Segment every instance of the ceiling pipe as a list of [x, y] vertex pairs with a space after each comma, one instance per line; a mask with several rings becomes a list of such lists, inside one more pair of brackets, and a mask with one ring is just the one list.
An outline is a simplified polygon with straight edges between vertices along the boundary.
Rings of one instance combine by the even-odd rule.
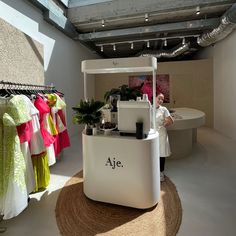
[[140, 53], [139, 54], [144, 57], [148, 56], [152, 56], [157, 58], [161, 58], [163, 57], [168, 58], [172, 58], [178, 56], [182, 54], [190, 49], [190, 43], [188, 43], [182, 44], [181, 42], [181, 44], [174, 48], [169, 50], [164, 50], [152, 51], [150, 50], [144, 51]]
[[[219, 26], [211, 31], [212, 32], [205, 33], [198, 37], [197, 43], [202, 47], [206, 47], [215, 43], [216, 42], [221, 40], [228, 36], [236, 27], [236, 3], [234, 4], [233, 4], [231, 8], [221, 17]], [[190, 43], [187, 43], [179, 45], [178, 46], [174, 48], [169, 50], [151, 51], [144, 51], [138, 54], [141, 56], [153, 56], [159, 58], [163, 57], [166, 58], [172, 58], [180, 55], [184, 53], [190, 49]]]
[[229, 35], [236, 27], [236, 3], [232, 5], [232, 6], [229, 10], [225, 12], [225, 14], [221, 17], [219, 26], [210, 32], [202, 34], [198, 39], [197, 43], [201, 46], [204, 47], [206, 47], [214, 43], [223, 39]]

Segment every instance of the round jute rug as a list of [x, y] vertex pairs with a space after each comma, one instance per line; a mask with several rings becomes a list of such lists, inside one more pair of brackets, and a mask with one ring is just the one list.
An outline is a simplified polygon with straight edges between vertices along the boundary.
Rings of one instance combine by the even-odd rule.
[[161, 200], [156, 206], [146, 210], [142, 210], [94, 201], [87, 198], [83, 192], [83, 182], [82, 171], [81, 171], [70, 179], [63, 188], [59, 195], [56, 206], [56, 219], [61, 235], [66, 236], [79, 236], [102, 235], [109, 236], [124, 236], [172, 236], [176, 235], [180, 226], [182, 217], [182, 210], [180, 200], [174, 184], [173, 184], [167, 176], [166, 181], [161, 184]]

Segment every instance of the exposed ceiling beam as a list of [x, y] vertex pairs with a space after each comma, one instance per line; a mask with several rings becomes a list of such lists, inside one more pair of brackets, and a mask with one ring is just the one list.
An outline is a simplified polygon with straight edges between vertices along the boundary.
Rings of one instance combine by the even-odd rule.
[[45, 11], [43, 15], [43, 16], [45, 20], [46, 21], [54, 26], [65, 34], [69, 37], [73, 39], [79, 36], [78, 32], [75, 29], [75, 28], [71, 23], [66, 17], [60, 17], [54, 14], [50, 11]]
[[52, 14], [59, 15], [63, 15], [64, 12], [63, 11], [59, 6], [57, 6], [55, 2], [51, 0], [27, 0], [43, 11], [47, 11], [48, 10], [52, 12], [54, 13]]
[[64, 4], [64, 6], [69, 7], [69, 4], [70, 0], [59, 0], [60, 2]]
[[220, 21], [219, 18], [213, 18], [211, 19], [196, 20], [190, 21], [180, 22], [174, 23], [160, 24], [152, 26], [138, 27], [123, 29], [106, 31], [90, 33], [82, 34], [79, 35], [78, 39], [82, 41], [91, 41], [104, 40], [104, 39], [108, 40], [114, 38], [125, 37], [129, 36], [130, 37], [138, 35], [143, 37], [144, 36], [148, 34], [159, 33], [166, 33], [164, 32], [172, 33], [181, 31], [194, 30], [203, 30], [215, 28], [217, 26], [218, 26]]
[[70, 37], [74, 39], [74, 38], [78, 37], [78, 33], [76, 29], [72, 24], [68, 18], [64, 16], [63, 11], [63, 10], [58, 7], [52, 0], [27, 0], [30, 2], [40, 9], [42, 10], [44, 19], [51, 24], [57, 28], [65, 34]]
[[112, 0], [68, 0], [69, 2], [69, 8], [76, 7], [86, 6], [91, 5], [98, 4], [106, 2], [112, 2]]
[[114, 1], [108, 1], [104, 2], [100, 1], [102, 3], [93, 5], [77, 7], [69, 8], [68, 11], [68, 17], [71, 19], [72, 23], [81, 23], [85, 22], [98, 21], [102, 19], [106, 20], [107, 19], [111, 19], [123, 17], [132, 16], [148, 13], [157, 12], [171, 12], [176, 11], [193, 8], [197, 6], [201, 6], [203, 7], [207, 6], [211, 6], [231, 4], [236, 2], [233, 0], [178, 0], [180, 1], [172, 0], [145, 0], [140, 1], [134, 0], [118, 0]]

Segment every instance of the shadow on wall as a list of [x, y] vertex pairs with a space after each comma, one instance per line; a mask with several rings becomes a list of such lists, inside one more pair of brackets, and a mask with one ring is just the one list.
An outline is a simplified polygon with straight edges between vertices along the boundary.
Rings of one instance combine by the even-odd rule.
[[44, 63], [43, 58], [40, 53], [37, 47], [32, 39], [32, 38], [25, 34], [24, 33], [25, 37], [29, 43], [32, 49], [40, 62], [40, 63], [43, 67]]

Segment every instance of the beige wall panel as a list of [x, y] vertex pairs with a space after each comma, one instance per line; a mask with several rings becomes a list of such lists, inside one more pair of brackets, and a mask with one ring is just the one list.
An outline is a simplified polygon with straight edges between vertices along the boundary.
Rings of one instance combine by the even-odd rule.
[[190, 105], [188, 104], [193, 104], [193, 98], [192, 94], [193, 88], [193, 81], [192, 79], [188, 79], [192, 76], [189, 74], [172, 74], [171, 77], [171, 85], [172, 83], [170, 94], [171, 92], [171, 101], [170, 106], [173, 107], [187, 107]]
[[124, 74], [99, 74], [95, 76], [95, 98], [99, 100], [103, 100], [105, 92], [111, 89], [112, 88], [116, 88], [124, 84], [128, 84], [128, 76], [131, 74], [122, 73]]
[[[158, 74], [170, 74], [170, 103], [165, 105], [169, 108], [180, 107], [186, 107], [193, 108], [201, 110], [206, 113], [206, 126], [213, 127], [213, 69], [212, 60], [209, 59], [205, 60], [184, 61], [174, 62], [163, 62], [158, 64]], [[138, 75], [133, 73], [131, 74], [104, 74], [96, 75], [95, 84], [95, 98], [103, 101], [103, 97], [106, 91], [110, 90], [111, 88], [115, 88], [123, 84], [128, 84], [128, 75]], [[146, 73], [139, 73], [139, 75]]]
[[39, 43], [20, 31], [4, 21], [5, 20], [0, 19], [0, 66], [1, 76], [0, 80], [22, 83], [39, 84], [44, 84], [44, 76], [43, 53], [43, 46]]

